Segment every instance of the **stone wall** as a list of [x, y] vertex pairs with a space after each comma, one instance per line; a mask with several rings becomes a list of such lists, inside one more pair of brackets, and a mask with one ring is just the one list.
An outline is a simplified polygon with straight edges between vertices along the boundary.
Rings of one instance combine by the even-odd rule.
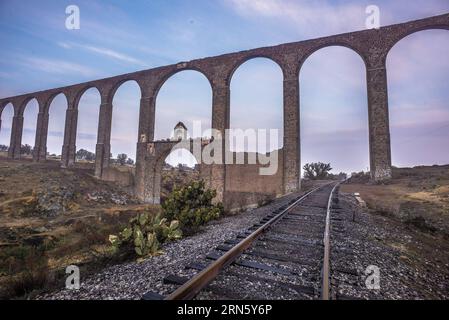
[[[134, 186], [134, 170], [124, 170], [114, 167], [109, 167], [104, 169], [103, 174], [102, 180], [108, 181], [115, 182], [121, 186], [126, 187]], [[125, 168], [128, 169], [130, 168]]]
[[[260, 175], [259, 169], [264, 166], [258, 163], [256, 164], [230, 164], [226, 165], [226, 175], [224, 203], [226, 210], [234, 210], [247, 207], [255, 206], [283, 194], [283, 150], [278, 150], [278, 166], [276, 174], [272, 175]], [[245, 159], [249, 155], [245, 153]]]

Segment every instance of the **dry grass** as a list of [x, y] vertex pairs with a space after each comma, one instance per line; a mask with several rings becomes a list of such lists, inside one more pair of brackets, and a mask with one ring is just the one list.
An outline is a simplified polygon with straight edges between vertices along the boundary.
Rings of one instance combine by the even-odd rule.
[[387, 184], [373, 184], [351, 183], [343, 185], [341, 191], [351, 193], [358, 192], [371, 210], [374, 213], [385, 215], [402, 221], [416, 227], [422, 231], [432, 232], [439, 231], [445, 234], [449, 234], [449, 166], [432, 166], [430, 167], [400, 168], [395, 168], [393, 172], [393, 179]]
[[[0, 296], [4, 299], [30, 297], [43, 290], [63, 285], [65, 267], [71, 264], [80, 266], [84, 275], [102, 268], [108, 264], [118, 262], [111, 254], [111, 247], [108, 241], [108, 236], [120, 232], [130, 218], [143, 211], [154, 213], [160, 210], [159, 206], [143, 205], [131, 202], [126, 205], [120, 205], [107, 201], [91, 201], [87, 195], [96, 192], [111, 192], [124, 195], [124, 191], [112, 183], [106, 183], [93, 178], [91, 169], [78, 168], [71, 170], [60, 170], [58, 162], [49, 162], [45, 164], [37, 164], [30, 162], [10, 162], [0, 159]], [[62, 186], [69, 188], [74, 192], [73, 202], [68, 203], [66, 212], [55, 216], [49, 216], [35, 211], [36, 195], [45, 188], [58, 188]]]

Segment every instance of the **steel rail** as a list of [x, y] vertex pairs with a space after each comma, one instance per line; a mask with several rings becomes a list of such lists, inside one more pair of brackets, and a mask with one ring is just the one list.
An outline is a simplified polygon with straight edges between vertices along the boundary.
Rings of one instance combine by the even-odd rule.
[[337, 183], [333, 188], [329, 196], [326, 215], [325, 224], [325, 229], [323, 241], [324, 247], [324, 254], [322, 272], [321, 300], [329, 300], [330, 296], [329, 284], [330, 280], [330, 217], [332, 201], [333, 194], [335, 190], [341, 183]]
[[308, 196], [313, 193], [332, 183], [329, 183], [313, 189], [302, 196], [292, 204], [257, 229], [245, 238], [219, 258], [178, 288], [163, 300], [187, 300], [192, 299], [205, 287], [212, 281], [214, 280], [221, 270], [233, 263], [262, 233], [285, 215]]

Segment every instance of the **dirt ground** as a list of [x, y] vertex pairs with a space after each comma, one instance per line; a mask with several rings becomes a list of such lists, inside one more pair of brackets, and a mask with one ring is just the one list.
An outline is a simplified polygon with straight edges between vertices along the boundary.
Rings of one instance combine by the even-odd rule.
[[[109, 234], [115, 234], [123, 228], [131, 217], [144, 210], [154, 214], [160, 210], [159, 206], [143, 205], [114, 183], [108, 183], [94, 178], [92, 165], [85, 163], [75, 168], [62, 170], [57, 162], [35, 163], [28, 161], [8, 161], [0, 158], [0, 298], [31, 298], [60, 284], [65, 277], [64, 267], [73, 263], [83, 268], [83, 274], [96, 273], [109, 265], [120, 263], [112, 254], [108, 239]], [[437, 266], [449, 266], [449, 219], [449, 166], [440, 166], [394, 169], [392, 181], [382, 184], [372, 184], [363, 176], [354, 177], [341, 187], [341, 193], [359, 193], [367, 205], [367, 213], [373, 217], [374, 229], [379, 227], [391, 229], [381, 238], [385, 245], [398, 250], [416, 267], [421, 260], [423, 270], [433, 263]], [[161, 197], [166, 196], [173, 187], [198, 178], [198, 173], [191, 171], [178, 171], [174, 168], [163, 171]], [[402, 230], [395, 234], [393, 230]]]
[[431, 233], [437, 232], [443, 235], [449, 239], [449, 165], [443, 166], [422, 166], [411, 168], [393, 168], [393, 179], [383, 184], [375, 184], [364, 182], [361, 178], [354, 179], [350, 179], [348, 183], [342, 186], [342, 191], [350, 193], [358, 192], [366, 203], [371, 212], [377, 214], [384, 215], [415, 227], [420, 230]]
[[[432, 299], [446, 295], [448, 291], [449, 253], [449, 165], [444, 166], [423, 166], [411, 168], [393, 168], [393, 179], [384, 184], [374, 184], [364, 181], [358, 177], [341, 186], [341, 192], [352, 194], [357, 192], [366, 203], [366, 208], [363, 208], [371, 227], [375, 242], [379, 243], [386, 248], [390, 248], [409, 269], [414, 271], [415, 283], [411, 280], [407, 285], [410, 289], [415, 285], [415, 291], [411, 290], [403, 295], [416, 293], [416, 297], [424, 298], [416, 292], [427, 292], [425, 296]], [[438, 275], [446, 279], [441, 283], [429, 281]], [[441, 296], [438, 292], [445, 292]]]
[[[48, 287], [64, 274], [63, 268], [71, 264], [85, 266], [87, 272], [93, 272], [110, 263], [115, 263], [108, 240], [109, 234], [115, 234], [122, 230], [130, 218], [143, 211], [147, 211], [154, 214], [160, 211], [160, 206], [142, 205], [125, 190], [115, 184], [97, 180], [93, 175], [93, 166], [85, 163], [71, 169], [61, 169], [58, 162], [34, 163], [30, 161], [9, 161], [0, 158], [0, 296], [9, 297], [32, 296], [36, 287]], [[163, 175], [162, 191], [165, 196], [175, 186], [195, 178], [192, 173], [178, 172], [174, 169], [166, 171]]]

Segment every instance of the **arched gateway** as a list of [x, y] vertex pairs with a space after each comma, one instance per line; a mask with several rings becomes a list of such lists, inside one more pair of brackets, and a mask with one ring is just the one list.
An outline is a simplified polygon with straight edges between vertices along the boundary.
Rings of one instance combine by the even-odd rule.
[[[183, 70], [196, 70], [205, 75], [212, 87], [212, 127], [224, 137], [230, 123], [230, 82], [233, 73], [243, 62], [256, 57], [264, 57], [275, 61], [281, 68], [283, 75], [284, 144], [279, 153], [279, 166], [276, 174], [271, 176], [259, 176], [256, 169], [260, 166], [211, 164], [207, 170], [209, 185], [217, 190], [218, 200], [222, 200], [227, 208], [257, 203], [262, 198], [299, 190], [300, 186], [299, 75], [302, 64], [312, 53], [324, 47], [336, 45], [348, 47], [360, 55], [365, 63], [367, 78], [370, 159], [370, 171], [373, 180], [382, 180], [391, 178], [391, 159], [386, 68], [386, 57], [391, 48], [401, 39], [418, 31], [430, 29], [449, 29], [449, 14], [373, 29], [336, 35], [315, 39], [255, 49], [185, 62], [83, 83], [6, 98], [0, 100], [0, 114], [10, 102], [14, 109], [9, 152], [10, 159], [19, 159], [23, 125], [23, 111], [29, 101], [35, 97], [39, 106], [34, 161], [44, 161], [46, 156], [46, 138], [48, 130], [48, 109], [53, 98], [62, 92], [66, 97], [68, 104], [62, 153], [62, 166], [67, 167], [74, 165], [75, 161], [77, 120], [79, 99], [88, 88], [97, 88], [101, 96], [101, 100], [96, 152], [96, 176], [101, 179], [109, 165], [112, 107], [112, 100], [115, 92], [120, 85], [129, 80], [135, 80], [141, 89], [140, 111], [135, 176], [133, 188], [140, 200], [158, 202], [158, 193], [154, 186], [161, 173], [152, 169], [152, 160], [156, 161], [173, 146], [172, 142], [154, 142], [155, 112], [155, 102], [158, 91], [166, 80], [172, 75]], [[223, 148], [220, 153], [226, 154]]]

